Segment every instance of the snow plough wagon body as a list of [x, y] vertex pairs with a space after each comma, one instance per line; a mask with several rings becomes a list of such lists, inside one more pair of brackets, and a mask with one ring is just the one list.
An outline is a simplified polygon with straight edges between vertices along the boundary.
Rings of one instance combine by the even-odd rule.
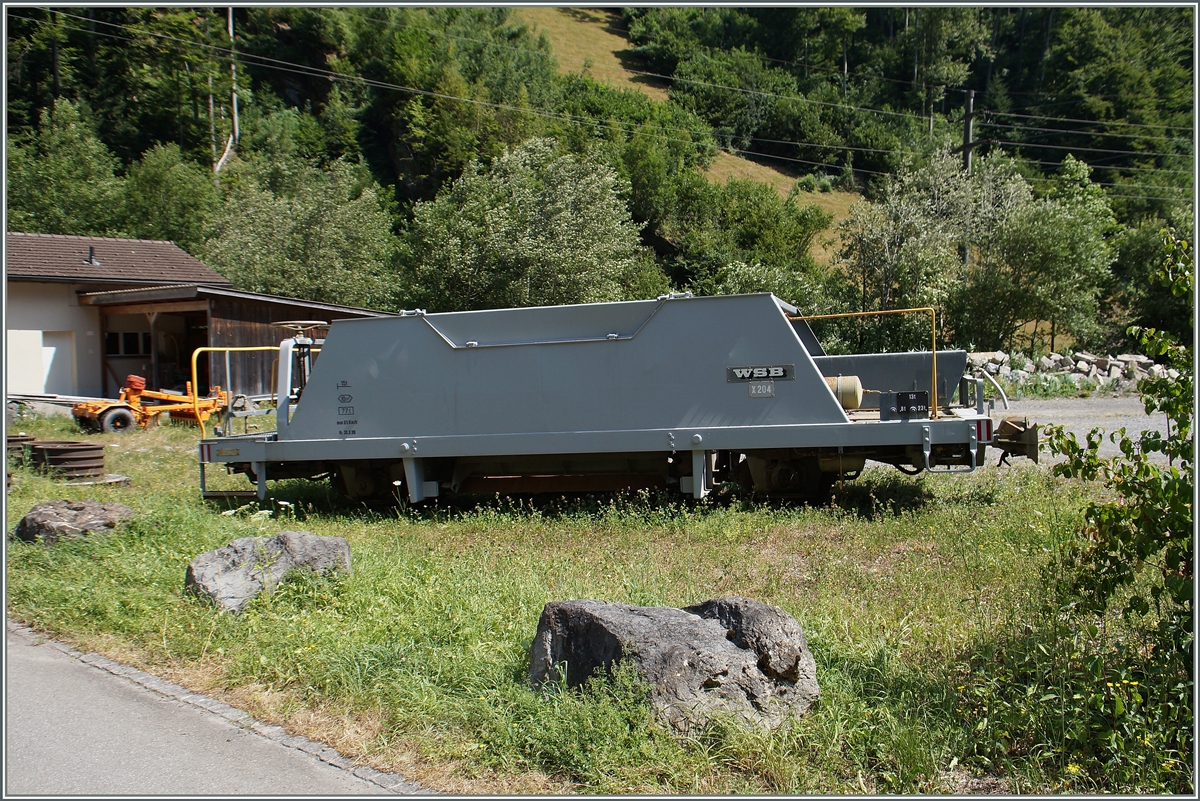
[[700, 498], [723, 482], [737, 482], [759, 497], [821, 500], [837, 480], [855, 478], [869, 460], [910, 471], [971, 471], [983, 463], [987, 445], [1037, 459], [1037, 429], [1016, 423], [1007, 439], [995, 439], [978, 380], [964, 379], [965, 351], [827, 356], [799, 310], [768, 293], [709, 297], [670, 294], [656, 300], [432, 314], [414, 310], [393, 317], [335, 320], [323, 342], [297, 337], [280, 343], [276, 432], [202, 439], [199, 447], [202, 491], [210, 498], [234, 493], [208, 491], [204, 470], [217, 462], [249, 478], [264, 499], [268, 480], [329, 477], [351, 499], [405, 495], [411, 503], [454, 494], [568, 493], [638, 489], [673, 491]]

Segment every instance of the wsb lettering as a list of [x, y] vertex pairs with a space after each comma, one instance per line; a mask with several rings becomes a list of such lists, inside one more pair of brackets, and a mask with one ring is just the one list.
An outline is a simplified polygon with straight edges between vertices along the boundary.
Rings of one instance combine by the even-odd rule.
[[785, 380], [789, 381], [795, 379], [795, 364], [783, 364], [781, 365], [770, 365], [735, 367], [726, 367], [728, 382], [740, 382], [776, 380]]
[[786, 373], [785, 368], [781, 367], [758, 367], [754, 368], [733, 368], [734, 375], [738, 378], [745, 379], [752, 379], [783, 378]]

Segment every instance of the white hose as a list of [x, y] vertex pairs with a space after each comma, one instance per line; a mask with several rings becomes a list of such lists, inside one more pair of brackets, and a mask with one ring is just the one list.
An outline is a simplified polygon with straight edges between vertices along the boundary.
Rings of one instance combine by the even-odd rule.
[[986, 370], [982, 370], [981, 373], [984, 377], [992, 383], [999, 393], [1003, 401], [1005, 410], [1009, 409], [1009, 403], [1005, 392], [995, 379]]

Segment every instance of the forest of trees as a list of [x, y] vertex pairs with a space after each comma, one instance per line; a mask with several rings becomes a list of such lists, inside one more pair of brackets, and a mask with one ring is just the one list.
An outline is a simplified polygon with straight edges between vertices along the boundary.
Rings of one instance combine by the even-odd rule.
[[[812, 313], [936, 304], [949, 342], [968, 348], [1049, 347], [1022, 339], [1027, 322], [1097, 348], [1122, 347], [1130, 324], [1154, 325], [1190, 341], [1189, 298], [1173, 296], [1147, 279], [1161, 259], [1161, 227], [1192, 227], [1192, 8], [628, 8], [613, 22], [629, 31], [628, 66], [670, 89], [666, 102], [600, 83], [586, 74], [559, 75], [550, 43], [505, 8], [235, 8], [68, 8], [8, 8], [8, 194], [9, 230], [172, 239], [246, 289], [380, 308], [445, 310], [651, 297], [671, 289], [708, 293], [770, 290]], [[701, 171], [721, 149], [864, 195], [834, 232], [827, 212], [748, 179], [712, 184]], [[894, 328], [829, 328], [838, 347], [903, 347], [920, 341], [897, 320]], [[962, 164], [964, 100], [974, 91], [973, 169]], [[837, 233], [837, 252], [828, 266], [813, 259], [812, 243]]]

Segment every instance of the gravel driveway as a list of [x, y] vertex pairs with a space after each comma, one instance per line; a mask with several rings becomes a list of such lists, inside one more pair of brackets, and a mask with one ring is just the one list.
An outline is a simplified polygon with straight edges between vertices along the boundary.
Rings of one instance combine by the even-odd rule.
[[[1009, 409], [1005, 410], [1002, 402], [998, 398], [991, 414], [996, 421], [1008, 416], [1023, 416], [1042, 427], [1051, 424], [1062, 425], [1082, 443], [1091, 429], [1095, 427], [1103, 428], [1106, 434], [1122, 427], [1126, 428], [1128, 434], [1135, 435], [1142, 430], [1156, 430], [1167, 434], [1167, 416], [1161, 412], [1148, 416], [1139, 397], [1135, 394], [1115, 397], [1110, 395], [1081, 398], [1009, 400]], [[1100, 453], [1102, 457], [1110, 457], [1118, 454], [1120, 450], [1106, 437], [1101, 446]], [[1061, 457], [1051, 457], [1043, 451], [1040, 457], [1041, 462], [1061, 461]]]

